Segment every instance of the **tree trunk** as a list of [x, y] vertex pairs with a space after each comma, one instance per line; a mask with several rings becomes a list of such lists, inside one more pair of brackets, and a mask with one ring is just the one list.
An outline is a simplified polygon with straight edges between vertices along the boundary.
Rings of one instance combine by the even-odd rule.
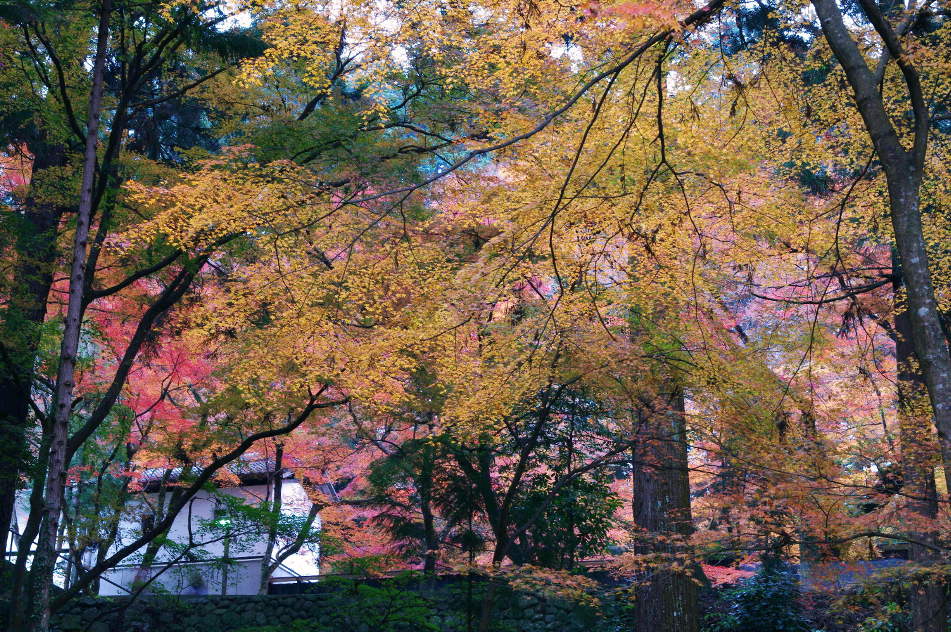
[[[916, 373], [916, 382], [926, 388], [921, 392], [930, 399], [934, 426], [937, 430], [947, 484], [951, 485], [951, 359], [942, 329], [932, 286], [919, 215], [918, 182], [901, 184], [902, 193], [892, 195], [892, 214], [897, 246], [902, 261], [902, 278], [905, 286], [908, 306], [902, 317], [907, 319], [907, 332], [903, 335], [909, 342], [909, 352], [914, 351], [919, 369]], [[913, 219], [905, 216], [914, 215]]]
[[272, 495], [271, 503], [269, 508], [271, 516], [268, 531], [265, 550], [262, 560], [260, 574], [259, 594], [263, 595], [267, 594], [272, 567], [271, 560], [276, 542], [278, 530], [278, 523], [282, 507], [283, 475], [282, 477], [283, 444], [278, 443], [276, 447], [273, 472], [270, 473], [271, 483], [270, 487]]
[[266, 577], [270, 577], [280, 566], [286, 559], [295, 554], [302, 548], [308, 537], [322, 507], [320, 504], [314, 503], [309, 510], [308, 514], [301, 529], [299, 530], [295, 541], [281, 551], [270, 565], [266, 571]]
[[81, 318], [83, 307], [88, 238], [92, 215], [97, 159], [99, 117], [104, 83], [103, 79], [112, 0], [104, 0], [100, 10], [96, 51], [90, 95], [81, 187], [72, 258], [68, 303], [59, 358], [59, 362], [48, 441], [50, 448], [47, 474], [45, 482], [43, 520], [31, 571], [32, 599], [32, 629], [38, 632], [47, 632], [50, 621], [49, 594], [52, 586], [56, 555], [57, 534], [62, 510], [68, 464], [66, 458], [70, 414], [72, 409], [75, 366], [81, 331]]
[[[0, 545], [7, 549], [19, 478], [27, 466], [30, 457], [25, 435], [28, 425], [34, 366], [53, 276], [53, 268], [57, 254], [56, 243], [56, 229], [66, 210], [64, 206], [44, 204], [31, 195], [26, 198], [16, 243], [16, 260], [9, 304], [4, 312], [0, 338], [4, 354], [0, 361]], [[30, 147], [34, 154], [32, 179], [47, 168], [66, 165], [66, 149], [61, 146], [48, 147], [41, 142]]]
[[221, 596], [227, 596], [228, 592], [228, 588], [230, 565], [231, 561], [230, 554], [231, 537], [230, 528], [226, 533], [223, 544], [223, 554], [222, 561], [223, 561], [221, 577]]
[[636, 552], [652, 560], [651, 569], [640, 577], [636, 595], [635, 632], [696, 632], [698, 628], [697, 587], [687, 569], [692, 566], [686, 557], [689, 552], [685, 541], [692, 531], [687, 460], [686, 429], [683, 392], [679, 391], [670, 396], [669, 410], [654, 414], [648, 422], [640, 424], [633, 462], [635, 523], [646, 535]]
[[[800, 584], [805, 587], [811, 586], [813, 581], [813, 570], [822, 563], [838, 559], [841, 554], [840, 548], [832, 543], [838, 535], [830, 529], [828, 524], [817, 523], [813, 516], [807, 514], [799, 517], [799, 570]], [[823, 445], [817, 425], [815, 417], [810, 410], [800, 410], [800, 421], [802, 436], [802, 452], [808, 456], [808, 473], [821, 480], [826, 474], [832, 462]], [[821, 494], [820, 490], [814, 490], [810, 493]]]
[[424, 451], [423, 461], [420, 465], [420, 470], [416, 476], [416, 486], [420, 499], [420, 508], [423, 522], [424, 540], [424, 573], [429, 574], [434, 574], [436, 570], [437, 554], [439, 544], [435, 524], [435, 517], [432, 505], [433, 481], [433, 464], [434, 456], [432, 446], [427, 446]]
[[[909, 525], [933, 522], [938, 517], [938, 503], [934, 467], [937, 455], [931, 423], [927, 412], [928, 408], [927, 395], [924, 383], [914, 364], [914, 349], [909, 339], [911, 326], [908, 310], [896, 312], [896, 358], [898, 365], [898, 405], [903, 485], [902, 492], [905, 496], [905, 509], [909, 516]], [[936, 582], [922, 582], [913, 584], [909, 597], [913, 628], [918, 632], [945, 632], [948, 618], [948, 607], [943, 585]], [[911, 543], [909, 559], [915, 563], [925, 565], [939, 561], [934, 551], [925, 546]], [[938, 534], [934, 531], [916, 531], [906, 534], [915, 540], [931, 544], [938, 543]], [[896, 294], [901, 284], [896, 283]]]
[[[181, 487], [175, 487], [169, 492], [169, 483], [174, 471], [170, 469], [166, 469], [163, 473], [155, 503], [155, 509], [149, 521], [152, 525], [162, 522], [166, 516], [166, 507], [172, 507], [182, 492]], [[136, 588], [149, 580], [150, 570], [155, 561], [167, 535], [167, 530], [162, 536], [149, 540], [133, 579], [132, 586]], [[100, 549], [97, 558], [97, 564], [103, 560], [108, 553], [108, 549]], [[190, 469], [187, 465], [179, 475], [180, 478], [186, 476]], [[147, 525], [143, 523], [143, 532], [149, 531]]]
[[855, 97], [855, 101], [885, 172], [889, 195], [889, 208], [897, 251], [901, 260], [903, 281], [907, 292], [909, 339], [914, 349], [932, 408], [941, 448], [946, 480], [951, 484], [951, 354], [942, 327], [930, 271], [928, 255], [922, 229], [919, 198], [930, 127], [929, 114], [917, 73], [910, 60], [904, 55], [897, 37], [871, 0], [859, 0], [864, 12], [881, 37], [886, 49], [902, 70], [915, 120], [914, 144], [910, 151], [903, 146], [884, 106], [877, 81], [847, 29], [835, 0], [812, 0], [825, 37], [844, 70]]

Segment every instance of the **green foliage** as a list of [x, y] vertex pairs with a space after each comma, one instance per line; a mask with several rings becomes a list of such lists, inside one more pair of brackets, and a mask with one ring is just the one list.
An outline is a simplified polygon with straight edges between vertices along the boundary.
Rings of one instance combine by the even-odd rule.
[[[399, 449], [374, 461], [369, 469], [363, 503], [378, 510], [373, 519], [405, 554], [423, 557], [428, 545], [423, 519], [424, 507], [447, 521], [438, 533], [429, 533], [430, 540], [441, 536], [440, 546], [449, 545], [466, 552], [483, 550], [490, 523], [488, 516], [500, 513], [480, 491], [499, 482], [507, 482], [518, 472], [518, 483], [512, 494], [506, 530], [518, 532], [508, 553], [514, 562], [556, 569], [570, 569], [578, 559], [600, 554], [612, 543], [608, 535], [623, 501], [610, 489], [611, 475], [606, 466], [568, 477], [564, 474], [578, 468], [577, 453], [580, 449], [604, 450], [594, 442], [610, 438], [609, 431], [602, 425], [602, 406], [578, 390], [560, 389], [550, 401], [548, 392], [528, 400], [509, 414], [507, 427], [516, 429], [515, 434], [467, 441], [445, 434], [403, 441]], [[440, 395], [426, 381], [426, 374], [417, 375], [417, 403], [404, 414], [408, 423], [425, 426], [430, 410], [438, 407]], [[535, 434], [535, 445], [531, 453], [523, 453], [523, 438]], [[470, 517], [480, 526], [469, 529]]]
[[[951, 567], [939, 564], [923, 565], [907, 564], [903, 566], [878, 572], [874, 577], [863, 583], [859, 589], [846, 592], [831, 605], [830, 612], [857, 621], [859, 632], [910, 632], [914, 630], [909, 601], [910, 594], [928, 584], [944, 586], [944, 600], [951, 598]], [[951, 630], [951, 619], [947, 627]]]
[[330, 590], [324, 610], [328, 615], [318, 620], [297, 620], [288, 625], [243, 628], [235, 632], [337, 632], [344, 630], [375, 632], [423, 632], [440, 630], [434, 622], [435, 614], [427, 600], [414, 592], [401, 586], [399, 581], [390, 581], [383, 585], [377, 586], [340, 579], [329, 579], [324, 583]]
[[860, 626], [860, 632], [902, 632], [908, 629], [908, 625], [909, 619], [908, 614], [899, 604], [892, 602], [888, 602], [884, 607], [882, 611], [865, 619]]
[[[374, 555], [370, 554], [361, 556], [349, 556], [343, 559], [334, 560], [330, 560], [328, 564], [329, 573], [355, 576], [362, 577], [368, 577], [377, 576], [384, 572], [390, 566], [392, 561], [385, 555]], [[325, 550], [324, 542], [321, 541], [322, 550]]]
[[238, 30], [220, 31], [212, 28], [197, 29], [194, 34], [189, 33], [193, 39], [189, 43], [197, 49], [211, 53], [229, 61], [235, 61], [262, 55], [266, 47], [263, 41], [258, 37], [256, 32], [249, 30]]
[[297, 620], [288, 625], [261, 626], [241, 628], [234, 632], [318, 632], [327, 629], [320, 622], [301, 620]]
[[727, 608], [707, 615], [703, 632], [794, 632], [810, 630], [809, 623], [802, 611], [798, 583], [792, 573], [781, 565], [773, 563], [764, 565], [756, 575], [742, 582], [735, 588], [724, 592], [721, 598], [727, 602]]
[[532, 485], [514, 511], [517, 523], [538, 515], [527, 535], [531, 541], [533, 562], [541, 566], [552, 568], [570, 568], [572, 561], [601, 553], [612, 543], [608, 535], [622, 501], [608, 486], [605, 474], [574, 478], [558, 489], [554, 490], [555, 477], [551, 475], [542, 475], [533, 478]]

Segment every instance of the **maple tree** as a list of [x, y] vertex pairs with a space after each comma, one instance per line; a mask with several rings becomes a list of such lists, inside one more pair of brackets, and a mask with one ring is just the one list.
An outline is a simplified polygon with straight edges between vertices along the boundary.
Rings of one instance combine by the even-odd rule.
[[[6, 159], [8, 198], [18, 235], [5, 242], [3, 421], [3, 521], [23, 475], [32, 477], [32, 510], [18, 549], [15, 626], [45, 630], [53, 612], [129, 555], [151, 565], [176, 514], [204, 483], [230, 484], [226, 464], [246, 454], [278, 454], [308, 483], [338, 483], [344, 501], [331, 506], [314, 491], [326, 541], [337, 540], [344, 568], [359, 555], [385, 566], [456, 564], [501, 575], [510, 563], [542, 576], [614, 544], [618, 566], [634, 575], [636, 629], [696, 630], [703, 556], [738, 559], [745, 552], [798, 559], [803, 576], [829, 560], [854, 558], [890, 541], [905, 541], [917, 567], [938, 570], [948, 557], [951, 383], [947, 328], [947, 29], [944, 3], [800, 2], [696, 6], [686, 2], [337, 2], [159, 3], [133, 6], [114, 2], [69, 5], [79, 18], [52, 39], [61, 20], [40, 2], [4, 9], [2, 36], [25, 64], [3, 60], [3, 85], [32, 87], [2, 110]], [[115, 528], [143, 469], [176, 470], [188, 484], [164, 486], [155, 525], [116, 551]], [[941, 629], [947, 580], [923, 573], [909, 601], [916, 630]], [[61, 513], [72, 543], [99, 547], [91, 569], [74, 554], [68, 590], [48, 605]], [[273, 502], [264, 515], [269, 546], [261, 585], [264, 591], [281, 522]], [[481, 630], [491, 624], [492, 590], [483, 600]], [[88, 520], [108, 508], [112, 521]]]

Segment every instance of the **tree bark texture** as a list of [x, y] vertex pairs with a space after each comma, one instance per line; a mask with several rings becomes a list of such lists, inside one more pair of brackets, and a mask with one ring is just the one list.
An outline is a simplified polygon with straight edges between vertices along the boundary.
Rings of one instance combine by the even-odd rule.
[[68, 464], [66, 457], [70, 414], [72, 409], [75, 368], [81, 332], [81, 322], [86, 282], [86, 267], [88, 240], [92, 215], [96, 177], [99, 120], [104, 83], [104, 70], [111, 11], [111, 0], [104, 0], [100, 9], [96, 51], [90, 94], [81, 186], [71, 264], [69, 294], [55, 390], [53, 400], [52, 418], [49, 422], [49, 458], [44, 490], [43, 520], [31, 571], [31, 628], [37, 632], [48, 632], [50, 620], [49, 594], [52, 587], [57, 551], [57, 535], [62, 511]]
[[641, 420], [633, 456], [634, 518], [636, 525], [643, 533], [643, 541], [636, 552], [650, 560], [649, 569], [638, 578], [635, 609], [635, 632], [696, 632], [699, 626], [698, 617], [697, 586], [692, 577], [692, 566], [687, 557], [686, 539], [692, 532], [692, 518], [690, 506], [684, 398], [681, 390], [670, 395], [668, 410], [658, 411]]
[[[898, 405], [902, 471], [902, 492], [905, 496], [905, 506], [910, 525], [931, 523], [938, 517], [938, 499], [935, 477], [936, 454], [933, 429], [927, 414], [926, 388], [919, 372], [915, 370], [913, 346], [910, 341], [911, 322], [907, 310], [896, 312], [896, 358], [898, 365]], [[948, 606], [944, 586], [936, 582], [916, 582], [909, 591], [909, 604], [914, 630], [922, 632], [945, 632], [948, 618]], [[926, 565], [940, 561], [932, 549], [911, 542], [909, 559], [918, 564]], [[908, 536], [917, 541], [933, 544], [938, 543], [938, 534], [933, 530], [914, 529]]]
[[[20, 476], [26, 471], [30, 459], [25, 434], [28, 428], [31, 392], [36, 357], [53, 277], [53, 269], [57, 255], [56, 242], [57, 227], [67, 209], [62, 206], [43, 203], [30, 194], [25, 201], [16, 244], [16, 260], [9, 304], [3, 314], [0, 339], [3, 349], [0, 365], [0, 544], [6, 548], [10, 533], [16, 495]], [[66, 165], [65, 147], [36, 143], [29, 148], [34, 154], [31, 179], [35, 180], [45, 169]]]
[[930, 126], [928, 106], [924, 101], [917, 73], [910, 61], [903, 55], [897, 35], [870, 0], [859, 0], [867, 17], [881, 37], [886, 49], [902, 70], [915, 120], [914, 146], [909, 150], [903, 146], [884, 106], [876, 79], [847, 29], [835, 0], [812, 0], [825, 37], [845, 72], [859, 110], [885, 173], [889, 197], [889, 209], [896, 247], [901, 261], [903, 282], [907, 295], [908, 337], [914, 349], [930, 401], [939, 438], [947, 481], [951, 482], [951, 354], [941, 324], [921, 222], [920, 191]]

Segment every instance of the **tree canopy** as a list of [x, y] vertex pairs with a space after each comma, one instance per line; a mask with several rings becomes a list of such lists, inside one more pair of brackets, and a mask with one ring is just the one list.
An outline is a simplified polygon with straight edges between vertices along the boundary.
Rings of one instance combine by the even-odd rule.
[[[523, 566], [572, 586], [581, 560], [596, 557], [635, 577], [637, 630], [697, 630], [702, 563], [794, 559], [802, 570], [832, 560], [862, 560], [902, 543], [911, 561], [909, 610], [914, 630], [939, 631], [947, 622], [951, 468], [951, 278], [948, 155], [951, 121], [948, 6], [941, 1], [684, 2], [673, 0], [455, 2], [447, 0], [240, 1], [11, 0], [0, 5], [0, 253], [0, 526], [11, 552], [11, 630], [48, 630], [52, 614], [77, 597], [96, 593], [101, 576], [121, 563], [158, 564], [158, 551], [191, 545], [169, 540], [169, 528], [195, 493], [236, 485], [235, 463], [266, 458], [303, 480], [322, 518], [282, 519], [280, 502], [233, 509], [250, 535], [268, 539], [273, 560], [319, 539], [327, 566], [504, 573]], [[126, 539], [119, 524], [157, 496], [155, 517]], [[492, 592], [486, 596], [479, 629], [490, 629]], [[9, 531], [18, 502], [29, 520]], [[159, 471], [159, 491], [142, 482]]]

